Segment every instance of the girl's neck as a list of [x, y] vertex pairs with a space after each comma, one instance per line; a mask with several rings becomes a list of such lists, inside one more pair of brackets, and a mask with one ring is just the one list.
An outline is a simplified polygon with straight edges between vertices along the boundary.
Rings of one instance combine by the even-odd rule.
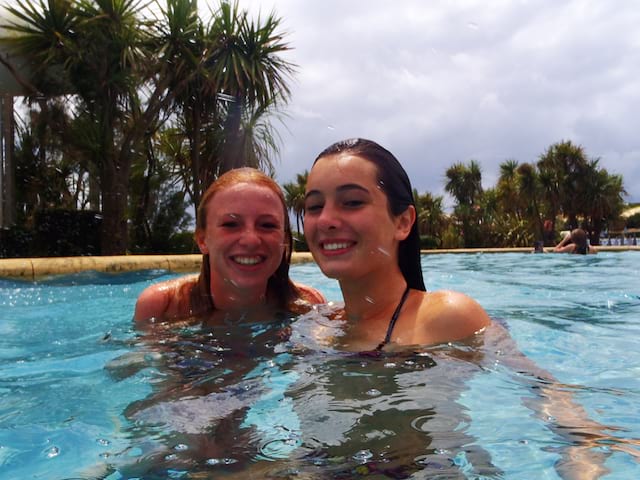
[[388, 313], [393, 312], [407, 285], [405, 280], [400, 271], [391, 272], [381, 279], [374, 279], [370, 281], [356, 280], [344, 280], [340, 282], [347, 318], [359, 322], [365, 322], [381, 318], [385, 319], [389, 317]]
[[244, 290], [236, 289], [229, 285], [216, 286], [212, 282], [211, 289], [211, 296], [216, 310], [229, 311], [253, 310], [267, 305], [266, 293], [266, 288], [257, 290]]

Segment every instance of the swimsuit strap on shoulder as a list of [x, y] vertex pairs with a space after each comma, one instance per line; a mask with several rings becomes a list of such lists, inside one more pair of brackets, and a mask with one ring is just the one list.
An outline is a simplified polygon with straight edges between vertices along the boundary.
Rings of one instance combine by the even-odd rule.
[[407, 297], [411, 287], [407, 286], [393, 314], [390, 321], [385, 338], [376, 348], [376, 350], [380, 350], [389, 342], [402, 307]]

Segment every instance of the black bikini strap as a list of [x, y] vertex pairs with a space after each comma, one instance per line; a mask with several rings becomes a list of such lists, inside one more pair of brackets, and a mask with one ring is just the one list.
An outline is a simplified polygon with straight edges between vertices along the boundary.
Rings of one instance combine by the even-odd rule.
[[393, 314], [390, 321], [385, 338], [376, 348], [376, 350], [381, 350], [391, 339], [392, 334], [396, 323], [403, 305], [407, 297], [411, 287], [407, 286]]

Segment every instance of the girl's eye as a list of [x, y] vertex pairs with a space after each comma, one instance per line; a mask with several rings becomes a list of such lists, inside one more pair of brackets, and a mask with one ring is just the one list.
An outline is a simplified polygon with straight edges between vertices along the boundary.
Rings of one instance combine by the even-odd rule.
[[353, 199], [349, 200], [345, 200], [343, 203], [344, 206], [348, 208], [355, 208], [363, 205], [365, 202], [361, 200], [356, 199]]
[[272, 230], [276, 230], [280, 228], [279, 224], [271, 222], [266, 222], [261, 225], [261, 226], [263, 229]]
[[304, 209], [305, 213], [311, 213], [318, 212], [322, 209], [322, 205], [320, 204], [308, 204], [310, 205], [305, 205]]
[[226, 228], [234, 228], [238, 226], [240, 224], [236, 221], [226, 221], [221, 224], [221, 227]]

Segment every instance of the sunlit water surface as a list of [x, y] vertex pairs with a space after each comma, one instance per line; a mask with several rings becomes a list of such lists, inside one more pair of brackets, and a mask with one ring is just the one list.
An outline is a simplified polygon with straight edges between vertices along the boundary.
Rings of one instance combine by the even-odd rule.
[[[404, 351], [379, 357], [342, 353], [315, 339], [318, 331], [327, 336], [340, 334], [340, 326], [314, 314], [295, 319], [282, 316], [255, 324], [234, 320], [221, 327], [198, 324], [143, 332], [135, 329], [131, 319], [136, 296], [148, 284], [174, 276], [158, 270], [122, 275], [79, 274], [33, 283], [0, 280], [0, 479], [141, 478], [459, 478], [558, 479], [564, 451], [582, 440], [562, 433], [562, 418], [541, 415], [535, 406], [540, 400], [541, 379], [511, 369], [481, 346], [454, 345]], [[563, 384], [592, 419], [611, 427], [612, 441], [596, 443], [589, 452], [607, 469], [606, 479], [640, 478], [639, 450], [627, 444], [640, 437], [640, 253], [628, 252], [580, 256], [544, 254], [452, 254], [423, 256], [425, 281], [430, 290], [448, 288], [468, 293], [507, 326], [520, 351]], [[292, 266], [293, 278], [320, 288], [331, 300], [341, 301], [336, 283], [323, 277], [314, 264]]]

